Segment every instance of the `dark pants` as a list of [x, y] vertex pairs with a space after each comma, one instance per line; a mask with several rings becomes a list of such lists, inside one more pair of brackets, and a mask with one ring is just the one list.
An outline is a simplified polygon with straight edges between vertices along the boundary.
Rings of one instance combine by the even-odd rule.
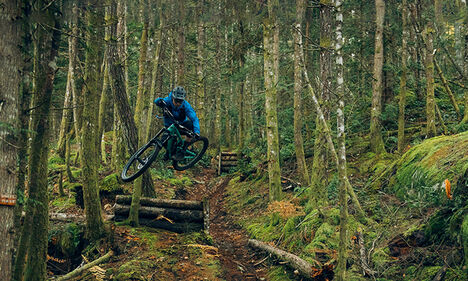
[[[194, 129], [193, 123], [190, 119], [186, 119], [185, 121], [180, 123], [180, 125], [181, 125], [190, 130], [191, 131], [195, 130]], [[188, 135], [185, 132], [181, 131], [181, 135]], [[167, 125], [166, 127], [168, 127]]]

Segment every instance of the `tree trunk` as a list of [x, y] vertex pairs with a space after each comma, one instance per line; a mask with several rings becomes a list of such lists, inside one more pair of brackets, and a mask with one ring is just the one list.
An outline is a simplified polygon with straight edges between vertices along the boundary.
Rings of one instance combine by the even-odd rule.
[[[0, 125], [0, 165], [0, 177], [2, 180], [0, 187], [0, 196], [16, 197], [17, 178], [16, 169], [17, 148], [13, 128], [16, 128], [16, 118], [18, 115], [18, 105], [17, 100], [20, 95], [20, 77], [21, 53], [19, 47], [21, 42], [19, 14], [20, 16], [20, 10], [17, 1], [9, 0], [2, 0], [0, 4], [2, 11], [0, 18], [0, 60]], [[2, 243], [0, 243], [0, 280], [10, 280], [12, 272], [12, 260], [14, 249], [14, 216], [15, 206], [0, 205], [0, 237], [2, 237]]]
[[[203, 18], [202, 20], [204, 1], [202, 0], [198, 1], [197, 8], [197, 64], [196, 68], [197, 72], [197, 96], [196, 94], [198, 108], [197, 109], [197, 115], [200, 121], [200, 124], [203, 124], [204, 129], [208, 127], [208, 123], [206, 122], [205, 105], [204, 106], [205, 98], [204, 73], [204, 64], [205, 32], [205, 28]], [[220, 27], [218, 23], [218, 29]]]
[[178, 40], [176, 45], [178, 46], [177, 51], [177, 66], [176, 85], [184, 86], [185, 82], [185, 18], [186, 14], [185, 9], [185, 1], [181, 0], [177, 0], [177, 11], [178, 33]]
[[[326, 122], [329, 122], [331, 82], [331, 57], [332, 37], [332, 24], [331, 1], [322, 1], [323, 3], [320, 8], [320, 44], [321, 48], [320, 53], [320, 101]], [[319, 118], [317, 116], [316, 121], [315, 140], [311, 184], [312, 182], [311, 192], [314, 196], [314, 199], [318, 202], [326, 201], [327, 198], [326, 191], [323, 187], [328, 185], [328, 177], [327, 173], [328, 163], [328, 154], [325, 135]]]
[[384, 52], [383, 43], [383, 26], [385, 14], [385, 0], [375, 0], [376, 14], [375, 50], [374, 55], [373, 81], [372, 84], [372, 104], [371, 113], [370, 136], [370, 143], [371, 149], [375, 154], [385, 153], [385, 149], [382, 137], [381, 130], [382, 95], [382, 71], [384, 59], [383, 52]]
[[338, 252], [337, 279], [339, 281], [343, 281], [347, 280], [346, 275], [347, 253], [348, 240], [347, 231], [348, 209], [346, 192], [347, 175], [345, 137], [344, 98], [344, 79], [343, 75], [344, 71], [342, 49], [344, 42], [342, 34], [343, 19], [342, 6], [341, 0], [336, 0], [336, 17], [337, 21], [336, 26], [336, 44], [335, 48], [336, 54], [337, 90], [336, 91], [338, 98], [337, 118], [338, 160], [338, 174], [340, 182], [339, 185], [339, 194], [338, 194], [340, 213], [340, 236]]
[[461, 118], [461, 112], [458, 105], [455, 97], [448, 84], [447, 80], [446, 80], [438, 63], [437, 64], [437, 60], [434, 56], [434, 62], [433, 62], [436, 69], [439, 77], [441, 80], [444, 87], [446, 93], [449, 97], [452, 104], [456, 112], [458, 117]]
[[77, 38], [79, 33], [78, 28], [78, 18], [79, 12], [78, 7], [78, 3], [73, 3], [71, 24], [72, 28], [71, 40], [70, 44], [69, 53], [69, 61], [70, 83], [70, 89], [72, 94], [73, 104], [73, 121], [75, 130], [75, 134], [77, 142], [79, 146], [78, 152], [81, 150], [81, 131], [82, 109], [82, 93], [76, 89], [75, 84], [75, 76], [77, 64], [77, 51], [78, 45]]
[[95, 241], [103, 236], [105, 232], [101, 209], [101, 204], [99, 196], [98, 177], [97, 172], [99, 165], [99, 160], [97, 148], [98, 124], [98, 87], [99, 45], [101, 44], [99, 34], [96, 30], [100, 27], [100, 22], [103, 17], [102, 12], [93, 0], [89, 0], [86, 12], [87, 29], [86, 36], [85, 69], [85, 73], [84, 78], [86, 90], [83, 97], [84, 106], [83, 111], [83, 116], [81, 161], [83, 180], [83, 195], [86, 217], [86, 235], [88, 239]]
[[[108, 94], [109, 86], [108, 79], [109, 73], [108, 75], [107, 54], [107, 46], [104, 53], [103, 70], [103, 80], [101, 96], [99, 103], [98, 127], [97, 133], [98, 133], [97, 139], [101, 140], [101, 146], [97, 147], [99, 152], [98, 155], [101, 155], [101, 159], [102, 163], [106, 163], [106, 157], [105, 148], [104, 135], [105, 131], [104, 124], [104, 119], [108, 110], [109, 102], [109, 92]], [[106, 33], [106, 42], [108, 42], [108, 36]]]
[[403, 0], [402, 5], [402, 36], [401, 59], [402, 69], [400, 81], [399, 107], [398, 124], [398, 143], [397, 147], [398, 153], [402, 154], [405, 148], [405, 109], [406, 105], [407, 85], [407, 74], [408, 70], [407, 66], [407, 62], [409, 59], [408, 51], [407, 42], [409, 38], [408, 25], [407, 25], [409, 17], [407, 6], [407, 0]]
[[[311, 85], [308, 75], [307, 70], [304, 63], [304, 58], [301, 58], [301, 64], [306, 84], [310, 94], [318, 116], [321, 123], [322, 123], [329, 148], [332, 157], [337, 167], [339, 167], [340, 164], [337, 152], [336, 152], [332, 138], [332, 135], [324, 116], [323, 111], [322, 111], [314, 90]], [[347, 193], [349, 194], [354, 205], [358, 216], [361, 221], [365, 221], [365, 214], [362, 209], [357, 197], [347, 177], [347, 175], [344, 180], [346, 184], [347, 189]]]
[[467, 4], [465, 0], [464, 4], [464, 8], [462, 4], [462, 6], [465, 12], [464, 15], [463, 29], [464, 43], [464, 55], [463, 53], [464, 57], [463, 63], [464, 62], [463, 68], [464, 74], [464, 85], [467, 86], [464, 90], [464, 116], [461, 122], [461, 124], [466, 123], [468, 123], [468, 17]]
[[[24, 280], [46, 280], [46, 263], [48, 228], [48, 217], [47, 168], [49, 135], [50, 131], [49, 122], [50, 105], [53, 88], [53, 82], [57, 69], [56, 60], [60, 38], [60, 25], [53, 11], [55, 7], [50, 7], [46, 10], [33, 10], [33, 18], [38, 21], [38, 26], [48, 26], [54, 29], [38, 28], [36, 32], [36, 38], [34, 52], [35, 61], [34, 66], [34, 112], [30, 127], [36, 132], [32, 135], [29, 164], [29, 196], [26, 208], [26, 217], [24, 222], [15, 267], [14, 280], [22, 280], [24, 271]], [[41, 2], [36, 6], [43, 8], [46, 3]]]
[[426, 51], [425, 61], [426, 83], [426, 118], [427, 122], [426, 131], [426, 137], [428, 138], [436, 136], [435, 118], [435, 106], [434, 83], [434, 62], [433, 55], [434, 57], [433, 37], [434, 29], [433, 22], [429, 21], [424, 32], [425, 37]]
[[278, 130], [277, 107], [277, 85], [278, 69], [276, 48], [275, 44], [280, 44], [275, 40], [276, 34], [279, 29], [276, 18], [276, 8], [279, 3], [275, 0], [268, 0], [268, 15], [264, 18], [263, 23], [264, 60], [265, 97], [266, 125], [268, 157], [269, 187], [269, 195], [270, 201], [277, 201], [281, 200], [281, 173], [279, 159], [279, 137]]
[[304, 185], [308, 185], [310, 180], [304, 154], [304, 149], [302, 131], [303, 126], [302, 119], [303, 121], [302, 108], [302, 91], [303, 87], [302, 78], [302, 71], [300, 65], [300, 58], [302, 55], [302, 25], [305, 8], [305, 0], [296, 0], [296, 19], [295, 30], [293, 30], [294, 44], [294, 134], [296, 155], [296, 159], [298, 168], [297, 169], [300, 176], [301, 182]]
[[[64, 102], [59, 134], [59, 137], [57, 145], [57, 153], [62, 159], [65, 158], [65, 151], [66, 147], [65, 146], [66, 136], [68, 132], [71, 119], [72, 115], [71, 114], [72, 112], [70, 108], [72, 103], [71, 83], [70, 66], [67, 75], [67, 81], [65, 94], [65, 98]], [[69, 44], [69, 50], [70, 50], [72, 42], [71, 35], [68, 40]]]

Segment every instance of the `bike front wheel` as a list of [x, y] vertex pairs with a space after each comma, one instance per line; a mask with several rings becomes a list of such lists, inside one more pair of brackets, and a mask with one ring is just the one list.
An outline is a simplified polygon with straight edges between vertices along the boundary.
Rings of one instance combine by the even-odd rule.
[[174, 169], [180, 171], [185, 170], [192, 167], [202, 158], [208, 147], [208, 139], [205, 137], [199, 137], [193, 140], [188, 143], [183, 160], [173, 160], [173, 165]]
[[132, 181], [141, 175], [149, 168], [152, 163], [156, 158], [160, 150], [160, 147], [157, 143], [149, 142], [144, 146], [139, 149], [129, 160], [125, 166], [122, 172], [121, 177], [124, 182], [128, 182]]

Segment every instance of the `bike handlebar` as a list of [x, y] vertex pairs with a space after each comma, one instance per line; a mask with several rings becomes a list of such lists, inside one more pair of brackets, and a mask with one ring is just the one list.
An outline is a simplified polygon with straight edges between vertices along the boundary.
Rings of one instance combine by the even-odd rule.
[[180, 124], [180, 122], [176, 120], [174, 116], [170, 110], [168, 109], [167, 105], [163, 100], [163, 106], [161, 106], [161, 107], [163, 111], [163, 117], [156, 115], [156, 118], [161, 119], [165, 116], [167, 116], [172, 119], [172, 120], [176, 125], [178, 127], [182, 129], [189, 134], [190, 137], [200, 138], [200, 135], [189, 129]]

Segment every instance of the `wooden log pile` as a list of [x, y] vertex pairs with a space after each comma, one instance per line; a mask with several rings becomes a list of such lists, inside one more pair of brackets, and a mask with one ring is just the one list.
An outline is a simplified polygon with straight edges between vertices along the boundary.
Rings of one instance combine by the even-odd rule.
[[238, 162], [238, 156], [236, 152], [221, 152], [218, 156], [218, 175], [220, 175], [224, 172], [228, 172], [230, 168], [235, 167], [237, 166]]
[[[209, 207], [208, 200], [201, 201], [179, 200], [148, 198], [143, 197], [140, 201], [139, 218], [140, 225], [164, 229], [180, 233], [184, 232], [199, 231], [204, 230], [209, 233]], [[118, 195], [116, 198], [116, 203], [114, 207], [115, 221], [122, 221], [128, 218], [131, 201], [131, 196]]]

